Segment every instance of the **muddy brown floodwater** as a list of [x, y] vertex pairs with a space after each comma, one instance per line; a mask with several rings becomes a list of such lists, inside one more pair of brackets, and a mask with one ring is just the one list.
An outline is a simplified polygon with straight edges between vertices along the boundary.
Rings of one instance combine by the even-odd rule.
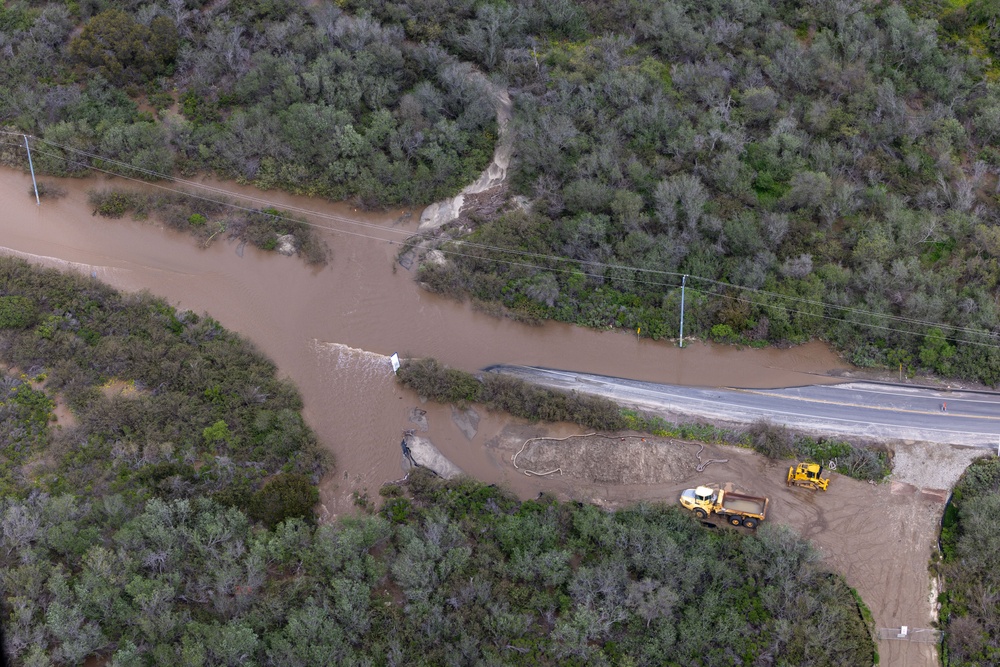
[[[787, 350], [742, 350], [693, 343], [684, 349], [618, 332], [602, 332], [553, 323], [532, 327], [493, 318], [419, 289], [411, 273], [393, 265], [399, 243], [414, 232], [418, 215], [402, 216], [403, 211], [369, 214], [348, 207], [206, 180], [206, 184], [245, 198], [246, 205], [308, 210], [332, 251], [332, 261], [325, 268], [309, 268], [302, 260], [258, 251], [218, 237], [209, 248], [199, 248], [193, 239], [149, 222], [95, 218], [87, 201], [87, 190], [109, 186], [105, 179], [53, 180], [66, 190], [66, 196], [35, 205], [27, 175], [0, 168], [0, 250], [45, 265], [91, 274], [120, 289], [148, 290], [182, 309], [208, 314], [254, 341], [299, 388], [305, 403], [305, 417], [336, 458], [337, 468], [321, 485], [324, 520], [353, 510], [351, 492], [370, 491], [403, 475], [400, 441], [404, 429], [420, 429], [463, 471], [487, 482], [504, 484], [525, 499], [545, 490], [560, 496], [614, 506], [639, 500], [673, 499], [685, 484], [730, 480], [773, 499], [771, 520], [789, 524], [816, 542], [830, 564], [860, 590], [880, 627], [929, 625], [931, 613], [926, 563], [940, 509], [940, 494], [896, 496], [896, 487], [871, 487], [840, 477], [830, 492], [821, 496], [784, 491], [783, 473], [750, 452], [709, 448], [703, 458], [730, 458], [694, 477], [695, 449], [681, 453], [676, 446], [599, 450], [562, 448], [550, 462], [541, 450], [527, 452], [523, 462], [563, 468], [550, 476], [530, 476], [513, 467], [510, 457], [531, 437], [563, 438], [580, 432], [570, 425], [529, 425], [502, 415], [481, 414], [473, 430], [459, 428], [449, 406], [421, 405], [416, 395], [395, 385], [388, 354], [430, 356], [469, 372], [496, 363], [535, 365], [667, 383], [707, 386], [774, 387], [837, 381], [826, 373], [846, 367], [826, 346], [814, 343]], [[880, 641], [884, 665], [935, 665], [933, 646], [901, 645]], [[409, 421], [415, 408], [426, 410], [425, 425]]]
[[[141, 186], [122, 179], [48, 179], [67, 191], [65, 196], [35, 205], [29, 176], [13, 170], [0, 170], [0, 245], [8, 252], [51, 266], [74, 269], [126, 290], [146, 289], [183, 309], [209, 313], [227, 327], [251, 338], [302, 391], [308, 421], [337, 459], [337, 477], [323, 484], [324, 504], [332, 516], [349, 508], [352, 490], [375, 489], [386, 481], [402, 477], [400, 436], [417, 398], [394, 383], [388, 354], [430, 356], [470, 372], [495, 363], [536, 365], [679, 384], [765, 387], [824, 382], [823, 372], [844, 366], [828, 348], [816, 343], [789, 350], [742, 350], [693, 344], [685, 349], [617, 332], [602, 332], [554, 323], [531, 327], [477, 313], [466, 305], [425, 292], [415, 284], [412, 273], [394, 265], [398, 245], [415, 231], [417, 215], [403, 219], [402, 212], [366, 213], [341, 205], [206, 180], [205, 184], [245, 198], [243, 204], [313, 211], [308, 220], [321, 227], [333, 258], [326, 268], [309, 268], [301, 259], [262, 252], [218, 237], [209, 248], [199, 248], [193, 239], [149, 221], [111, 220], [93, 215], [86, 194], [94, 188]], [[503, 482], [506, 475], [455, 429], [434, 428], [434, 442], [464, 470], [488, 482]], [[447, 412], [433, 408], [431, 422], [440, 426]], [[517, 491], [528, 495], [533, 490], [516, 483]]]

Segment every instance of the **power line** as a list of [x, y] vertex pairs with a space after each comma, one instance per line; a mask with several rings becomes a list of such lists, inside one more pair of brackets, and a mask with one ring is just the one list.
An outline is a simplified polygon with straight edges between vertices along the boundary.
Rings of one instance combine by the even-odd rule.
[[[292, 205], [281, 204], [259, 197], [233, 193], [225, 189], [134, 166], [112, 158], [37, 137], [31, 137], [38, 142], [152, 177], [221, 195], [232, 197], [320, 218], [399, 236], [403, 242], [275, 215], [279, 219], [327, 231], [404, 246], [405, 242], [419, 235], [334, 214], [325, 213]], [[991, 336], [991, 332], [956, 325], [885, 313], [877, 313], [858, 308], [733, 284], [695, 275], [688, 275], [692, 279], [725, 288], [765, 297], [837, 310], [861, 316], [919, 326], [936, 327], [970, 335]], [[465, 247], [550, 262], [588, 265], [606, 270], [618, 270], [665, 277], [682, 278], [683, 273], [578, 259], [463, 240], [458, 243]], [[39, 154], [184, 196], [247, 212], [254, 212], [255, 209], [154, 183], [49, 152], [38, 151]], [[582, 271], [577, 268], [560, 268], [465, 253], [445, 245], [438, 247], [443, 254], [560, 273], [581, 273], [589, 278], [606, 279], [603, 274]], [[788, 312], [908, 335], [928, 336], [922, 333], [799, 310], [783, 305], [747, 298], [749, 302], [759, 306], [780, 308]], [[622, 277], [631, 283], [666, 288], [676, 288], [678, 283], [639, 279], [634, 276]], [[708, 290], [695, 290], [730, 300], [736, 297]], [[962, 341], [971, 344], [994, 347], [990, 344]], [[18, 133], [0, 131], [4, 134], [24, 136]]]
[[[139, 183], [145, 186], [152, 187], [187, 197], [250, 213], [257, 212], [261, 209], [250, 208], [233, 203], [214, 199], [193, 193], [183, 191], [122, 174], [50, 153], [35, 150], [37, 154], [53, 157], [103, 173]], [[397, 241], [326, 226], [281, 215], [269, 213], [270, 216], [290, 223], [299, 224], [327, 231], [349, 235], [372, 240], [388, 242], [393, 244], [400, 245]], [[367, 223], [359, 223], [359, 224], [381, 230], [392, 231], [380, 226]], [[283, 206], [273, 202], [272, 206]], [[231, 196], [241, 197], [240, 196], [227, 193]], [[320, 216], [326, 215], [321, 213], [315, 213]]]
[[[815, 313], [796, 309], [785, 305], [747, 299], [752, 304], [765, 307], [778, 309], [807, 317], [813, 317], [833, 321], [905, 335], [910, 335], [926, 338], [930, 337], [929, 333], [910, 331], [879, 324], [864, 322], [837, 317], [823, 313]], [[542, 269], [564, 273], [574, 273], [575, 269], [564, 269], [539, 267], [535, 265], [508, 261], [456, 252], [452, 252], [453, 255], [481, 259], [516, 266], [523, 266]], [[689, 286], [688, 289], [695, 292], [733, 301], [742, 299], [742, 297], [709, 290], [693, 288]], [[632, 279], [626, 279], [632, 282], [668, 288], [676, 288], [681, 286], [677, 283], [665, 283]], [[999, 345], [963, 339], [962, 343], [987, 348], [995, 348]], [[847, 309], [877, 318], [884, 317], [877, 314], [853, 309]], [[605, 275], [583, 272], [579, 272], [586, 276], [604, 279]], [[971, 333], [988, 336], [993, 335], [989, 332], [971, 330]], [[715, 281], [710, 281], [728, 288], [729, 285]], [[828, 304], [829, 308], [843, 308], [835, 305]]]
[[[277, 206], [290, 211], [346, 223], [358, 226], [379, 229], [402, 235], [409, 233], [390, 229], [377, 225], [334, 214], [321, 212], [292, 205], [277, 204], [270, 200], [250, 195], [236, 194], [222, 188], [175, 177], [143, 168], [135, 167], [127, 163], [87, 151], [37, 138], [40, 142], [107, 163], [113, 164], [130, 171], [142, 173], [158, 179], [177, 183], [228, 197], [235, 197], [268, 206]], [[197, 198], [206, 199], [188, 192], [170, 189], [152, 182], [124, 175], [83, 162], [70, 160], [68, 158], [50, 153], [43, 153], [51, 157], [64, 160], [106, 173], [115, 175], [148, 185]], [[214, 200], [205, 199], [215, 203], [228, 204]], [[331, 228], [323, 228], [334, 231], [338, 230]]]
[[[762, 306], [779, 308], [785, 311], [802, 315], [808, 317], [815, 317], [863, 327], [901, 334], [917, 336], [923, 338], [929, 338], [932, 334], [920, 332], [908, 331], [883, 325], [840, 318], [820, 313], [813, 313], [798, 310], [781, 305], [758, 302], [751, 302]], [[737, 300], [741, 297], [711, 291], [688, 288], [695, 292], [712, 295], [724, 299]], [[1000, 346], [994, 344], [969, 340], [963, 340], [961, 344], [965, 344], [994, 349]], [[974, 332], [983, 335], [993, 335], [988, 332]], [[879, 315], [871, 314], [875, 317]]]
[[713, 284], [726, 287], [734, 287], [746, 291], [776, 298], [793, 300], [802, 303], [824, 307], [835, 308], [863, 315], [869, 315], [880, 318], [890, 319], [896, 321], [920, 325], [941, 326], [966, 333], [981, 334], [985, 332], [965, 327], [941, 323], [936, 323], [916, 318], [886, 314], [875, 313], [850, 306], [843, 306], [817, 300], [787, 295], [760, 289], [743, 286], [736, 286], [716, 280], [696, 276], [692, 276], [692, 278]]

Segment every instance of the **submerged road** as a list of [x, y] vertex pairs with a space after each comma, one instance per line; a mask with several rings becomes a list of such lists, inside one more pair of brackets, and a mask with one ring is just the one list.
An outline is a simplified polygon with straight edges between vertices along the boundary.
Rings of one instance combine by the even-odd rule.
[[539, 385], [603, 396], [616, 402], [668, 417], [686, 417], [733, 423], [748, 423], [764, 418], [793, 429], [824, 435], [836, 435], [878, 439], [923, 441], [996, 449], [1000, 440], [1000, 393], [920, 388], [902, 385], [863, 382], [770, 389], [702, 388], [652, 383], [612, 377], [535, 367], [503, 365], [488, 367], [486, 371], [513, 375]]

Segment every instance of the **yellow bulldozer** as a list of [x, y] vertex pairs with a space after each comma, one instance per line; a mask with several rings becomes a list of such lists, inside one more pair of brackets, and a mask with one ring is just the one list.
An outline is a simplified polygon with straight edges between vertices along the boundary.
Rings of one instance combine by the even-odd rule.
[[830, 479], [827, 477], [823, 477], [823, 469], [821, 465], [815, 463], [803, 462], [790, 467], [788, 473], [786, 481], [787, 486], [796, 486], [824, 491], [827, 490]]

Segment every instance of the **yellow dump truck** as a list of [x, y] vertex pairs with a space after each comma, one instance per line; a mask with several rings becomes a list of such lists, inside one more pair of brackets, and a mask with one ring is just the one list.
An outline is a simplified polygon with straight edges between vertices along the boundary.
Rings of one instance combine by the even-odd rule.
[[680, 495], [680, 504], [694, 513], [698, 518], [703, 520], [714, 514], [724, 517], [727, 522], [735, 526], [743, 526], [754, 529], [765, 519], [769, 500], [765, 497], [759, 497], [713, 489], [704, 485], [693, 489], [687, 489]]

